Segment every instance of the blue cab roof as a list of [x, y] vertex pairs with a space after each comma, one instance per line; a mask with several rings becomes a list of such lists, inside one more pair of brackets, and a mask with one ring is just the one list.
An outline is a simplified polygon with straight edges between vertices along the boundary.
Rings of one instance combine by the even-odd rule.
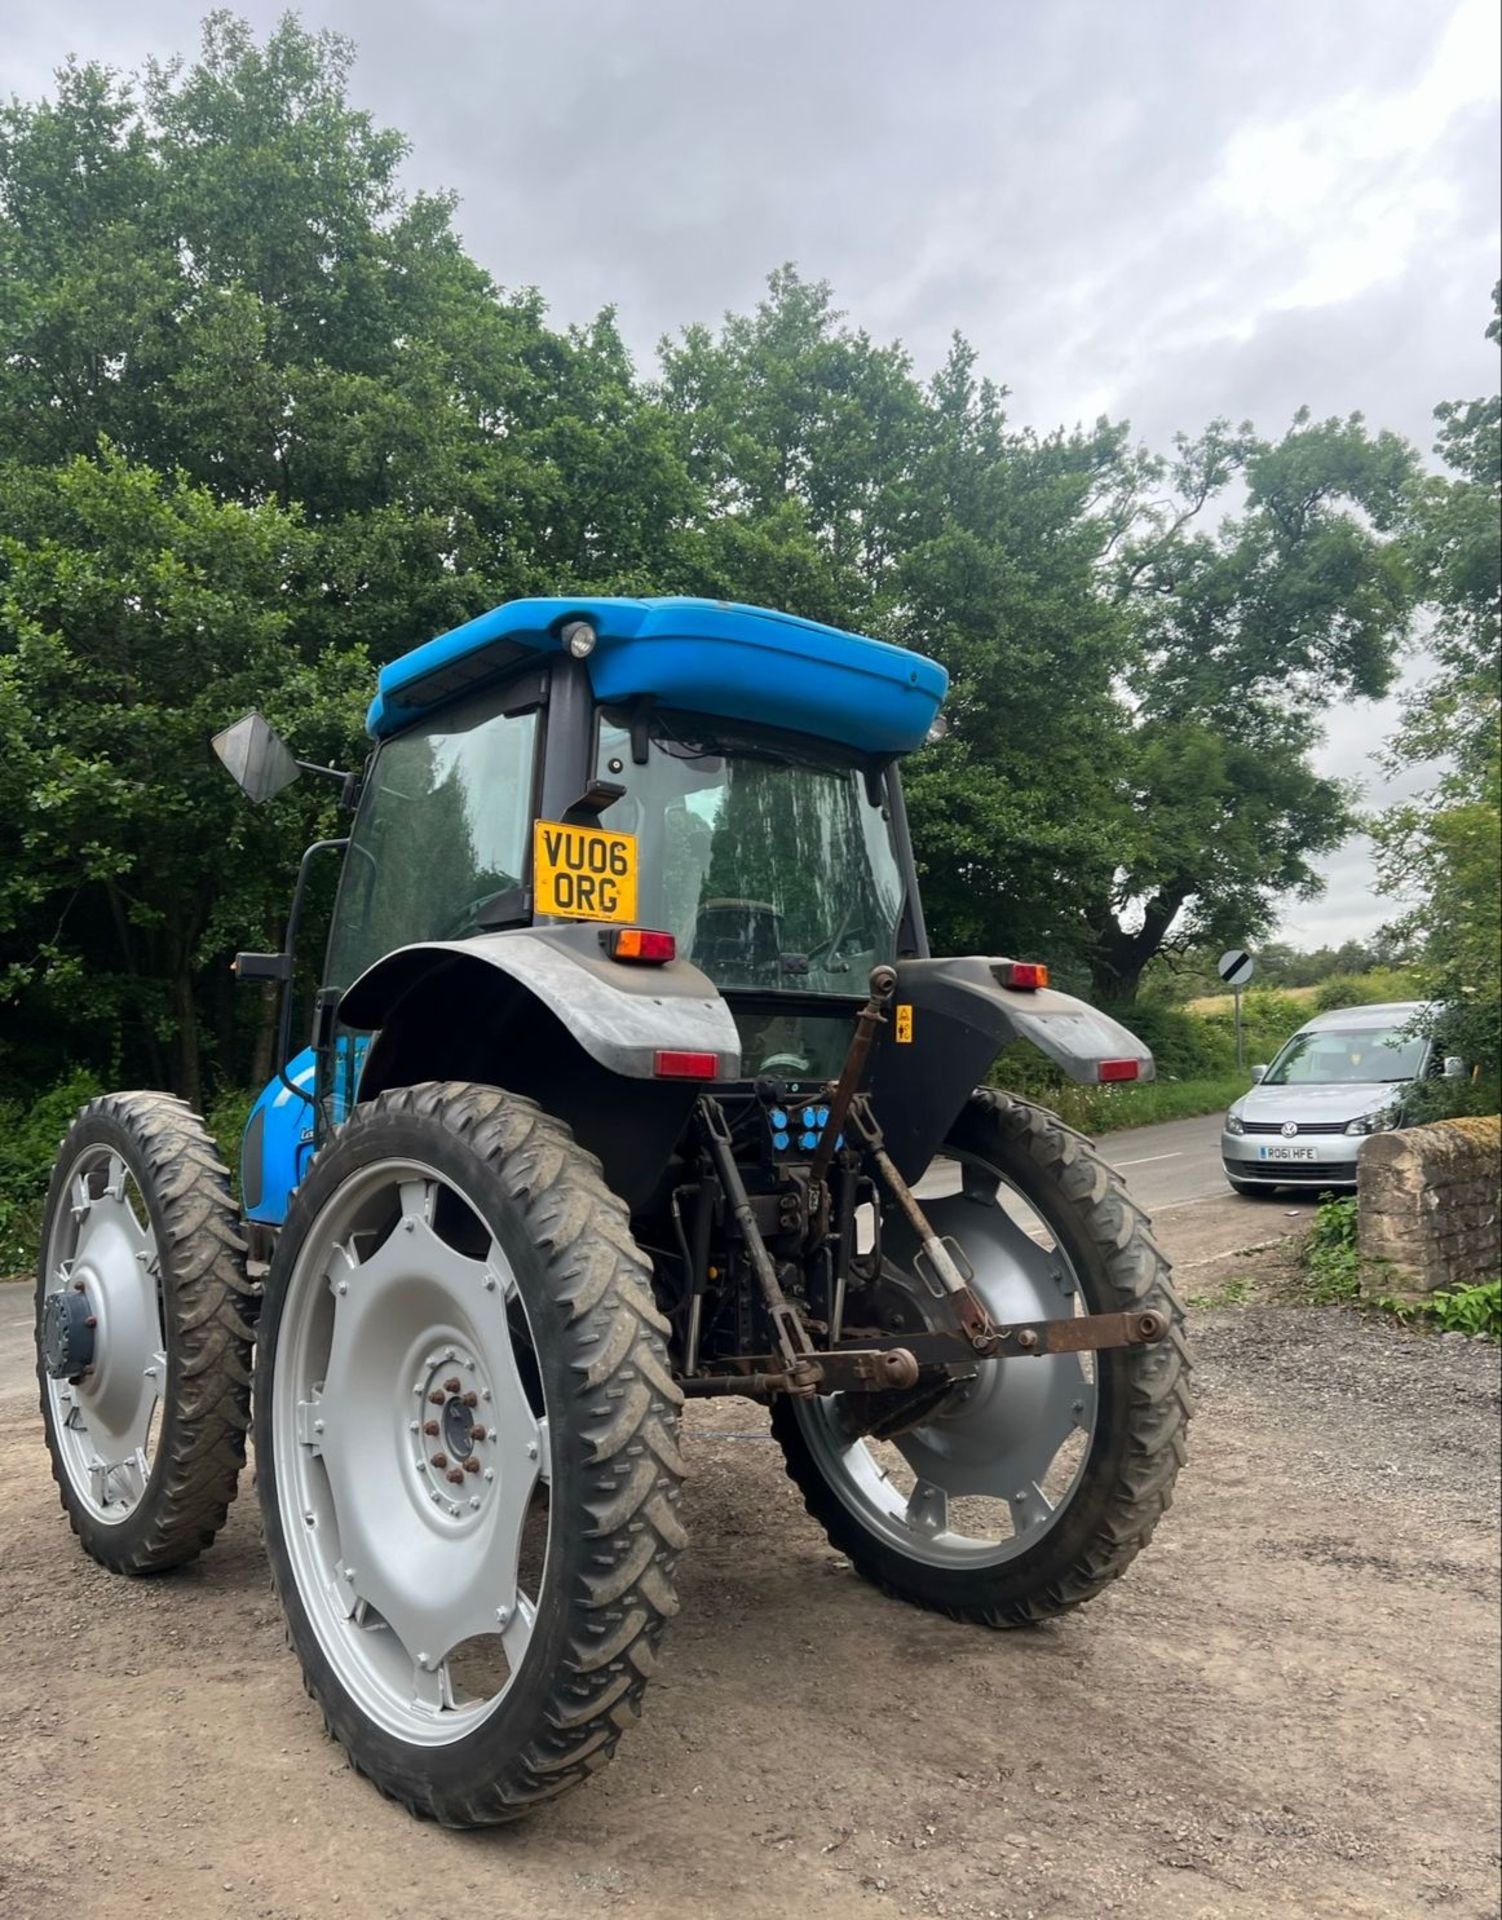
[[562, 651], [561, 630], [570, 620], [589, 620], [598, 637], [586, 664], [596, 699], [607, 704], [649, 694], [660, 706], [786, 729], [873, 753], [905, 753], [923, 743], [947, 691], [948, 675], [940, 664], [910, 650], [782, 613], [740, 604], [684, 598], [529, 598], [509, 602], [421, 645], [382, 669], [366, 727], [375, 738], [384, 737], [526, 660]]

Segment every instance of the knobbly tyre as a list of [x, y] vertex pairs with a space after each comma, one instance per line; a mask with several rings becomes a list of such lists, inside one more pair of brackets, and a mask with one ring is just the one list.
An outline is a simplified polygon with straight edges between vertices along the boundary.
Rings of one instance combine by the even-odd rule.
[[[239, 1209], [200, 1117], [164, 1093], [116, 1093], [89, 1103], [63, 1143], [49, 1196], [37, 1291], [39, 1380], [52, 1465], [73, 1530], [106, 1568], [144, 1574], [191, 1560], [223, 1525], [253, 1425], [267, 1551], [306, 1686], [355, 1766], [410, 1809], [458, 1827], [504, 1821], [584, 1780], [635, 1717], [675, 1600], [683, 1398], [738, 1392], [762, 1401], [807, 1509], [859, 1572], [895, 1596], [990, 1628], [1035, 1623], [1082, 1604], [1126, 1569], [1169, 1504], [1190, 1409], [1180, 1310], [1146, 1222], [1088, 1143], [1045, 1110], [979, 1085], [998, 1049], [1020, 1035], [1082, 1082], [1150, 1078], [1151, 1056], [1124, 1028], [1009, 958], [930, 958], [897, 767], [929, 734], [947, 686], [942, 668], [912, 652], [765, 611], [693, 600], [512, 602], [420, 647], [381, 672], [350, 836], [308, 849], [281, 954], [241, 954], [240, 976], [280, 983], [284, 1065], [256, 1103], [243, 1142]], [[343, 869], [309, 1047], [290, 1058], [293, 956], [308, 870], [333, 853]], [[252, 800], [269, 800], [300, 767], [258, 714], [214, 743]]]

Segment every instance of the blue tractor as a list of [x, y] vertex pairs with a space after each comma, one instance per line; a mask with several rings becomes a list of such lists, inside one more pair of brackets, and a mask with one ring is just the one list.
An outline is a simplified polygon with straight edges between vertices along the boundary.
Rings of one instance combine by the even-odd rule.
[[[1170, 1502], [1190, 1407], [1180, 1310], [1145, 1220], [1089, 1144], [1046, 1110], [982, 1085], [997, 1051], [1020, 1036], [1081, 1082], [1150, 1078], [1152, 1059], [1131, 1033], [1013, 958], [930, 957], [898, 766], [932, 731], [947, 686], [942, 668], [914, 652], [769, 611], [705, 601], [579, 598], [515, 601], [423, 645], [381, 671], [349, 837], [308, 850], [283, 953], [240, 955], [239, 974], [280, 985], [285, 1049], [244, 1133], [238, 1206], [201, 1120], [170, 1095], [129, 1091], [90, 1102], [63, 1143], [50, 1191], [36, 1297], [41, 1405], [61, 1503], [87, 1552], [121, 1574], [165, 1570], [197, 1555], [223, 1523], [253, 1433], [266, 1546], [306, 1685], [355, 1765], [411, 1809], [457, 1827], [502, 1822], [582, 1781], [608, 1758], [648, 1686], [681, 1552], [679, 1416], [685, 1398], [732, 1394], [761, 1401], [806, 1507], [857, 1571], [896, 1597], [990, 1628], [1037, 1622], [1088, 1601], [1128, 1566]], [[292, 975], [304, 879], [332, 849], [343, 867], [308, 1047], [292, 1054]], [[251, 800], [270, 799], [300, 764], [255, 713], [215, 741]]]

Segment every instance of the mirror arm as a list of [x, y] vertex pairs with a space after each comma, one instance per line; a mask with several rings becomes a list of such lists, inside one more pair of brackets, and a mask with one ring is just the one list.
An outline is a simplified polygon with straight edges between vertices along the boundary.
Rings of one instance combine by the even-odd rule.
[[303, 772], [328, 778], [339, 783], [341, 787], [339, 803], [342, 807], [352, 809], [358, 796], [359, 776], [353, 773], [297, 758], [296, 765]]
[[302, 857], [286, 926], [283, 949], [279, 955], [238, 955], [235, 970], [239, 978], [275, 979], [280, 991], [276, 1043], [277, 1077], [285, 1087], [300, 1099], [312, 1099], [292, 1081], [285, 1068], [290, 1057], [293, 1005], [293, 974], [296, 943], [305, 902], [309, 874], [315, 856], [326, 851], [346, 851], [350, 845], [349, 837], [316, 841], [309, 845]]

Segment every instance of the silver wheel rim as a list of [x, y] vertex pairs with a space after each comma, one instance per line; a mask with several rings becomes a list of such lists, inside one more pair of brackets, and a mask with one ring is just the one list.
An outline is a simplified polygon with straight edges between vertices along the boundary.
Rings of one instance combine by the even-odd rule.
[[94, 1520], [106, 1525], [124, 1524], [140, 1506], [150, 1478], [168, 1377], [161, 1299], [161, 1255], [135, 1178], [120, 1151], [101, 1143], [84, 1149], [69, 1167], [45, 1256], [45, 1295], [75, 1290], [85, 1299], [94, 1323], [94, 1361], [76, 1381], [45, 1376], [57, 1456], [74, 1495]]
[[[523, 1567], [524, 1537], [547, 1536], [540, 1510], [552, 1472], [548, 1424], [528, 1402], [517, 1355], [533, 1333], [508, 1259], [463, 1192], [429, 1166], [396, 1159], [364, 1169], [343, 1185], [312, 1224], [292, 1271], [277, 1337], [270, 1409], [276, 1501], [293, 1578], [313, 1631], [341, 1683], [363, 1714], [399, 1740], [436, 1747], [464, 1738], [497, 1709], [515, 1681], [532, 1636], [546, 1564]], [[451, 1242], [457, 1220], [465, 1248]]]
[[[865, 1528], [913, 1560], [954, 1571], [993, 1568], [1034, 1549], [1065, 1513], [1083, 1478], [1097, 1419], [1097, 1383], [1081, 1355], [1062, 1354], [981, 1361], [973, 1384], [958, 1390], [931, 1421], [885, 1444], [851, 1437], [841, 1418], [838, 1395], [795, 1404], [805, 1439], [831, 1488]], [[974, 1288], [998, 1323], [1053, 1318], [1086, 1310], [1072, 1261], [1020, 1189], [977, 1156], [950, 1155], [934, 1163], [921, 1186], [922, 1205], [939, 1234], [957, 1239], [974, 1265]], [[900, 1266], [910, 1270], [912, 1249], [902, 1228], [887, 1227], [884, 1248]]]

